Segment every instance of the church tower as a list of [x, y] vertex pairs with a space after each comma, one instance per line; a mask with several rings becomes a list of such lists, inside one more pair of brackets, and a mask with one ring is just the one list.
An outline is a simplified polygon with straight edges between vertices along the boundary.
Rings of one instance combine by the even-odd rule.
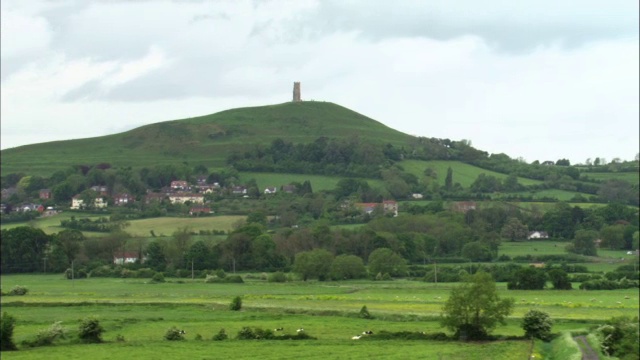
[[301, 98], [300, 82], [294, 82], [293, 95], [293, 102], [298, 102], [302, 101]]

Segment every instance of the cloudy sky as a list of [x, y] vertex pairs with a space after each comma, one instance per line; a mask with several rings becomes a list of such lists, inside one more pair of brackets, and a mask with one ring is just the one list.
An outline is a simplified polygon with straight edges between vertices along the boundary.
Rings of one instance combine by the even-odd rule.
[[146, 124], [218, 112], [230, 108], [289, 102], [294, 81], [302, 81], [302, 99], [331, 101], [368, 116], [398, 130], [418, 136], [471, 140], [476, 148], [530, 161], [569, 158], [574, 164], [594, 157], [633, 159], [639, 150], [639, 67], [638, 0], [515, 1], [479, 0], [247, 1], [68, 1], [2, 0], [1, 5], [1, 149], [39, 142], [97, 136], [125, 131]]

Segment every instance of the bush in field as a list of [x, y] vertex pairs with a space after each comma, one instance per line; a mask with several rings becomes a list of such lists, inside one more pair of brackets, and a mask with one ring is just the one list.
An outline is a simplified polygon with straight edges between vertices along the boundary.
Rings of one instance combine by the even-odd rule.
[[617, 357], [624, 360], [631, 359], [636, 359], [640, 358], [640, 347], [638, 318], [620, 317], [614, 317], [605, 324], [597, 329], [595, 333], [600, 342], [604, 352], [608, 355]]
[[155, 275], [156, 271], [150, 268], [142, 268], [137, 271], [137, 277], [140, 278], [147, 278], [151, 279]]
[[241, 276], [237, 275], [231, 275], [221, 278], [216, 275], [206, 275], [205, 282], [206, 283], [244, 283], [244, 281]]
[[236, 296], [232, 301], [229, 306], [229, 309], [233, 311], [237, 311], [241, 310], [242, 306], [242, 300], [240, 296]]
[[361, 309], [359, 313], [359, 317], [365, 319], [373, 319], [373, 318], [370, 314], [365, 304]]
[[169, 341], [179, 341], [184, 340], [183, 332], [176, 327], [174, 326], [170, 328], [169, 328], [165, 334], [164, 338]]
[[228, 336], [224, 328], [222, 328], [217, 334], [213, 336], [212, 340], [217, 341], [222, 341], [228, 339]]
[[8, 351], [17, 349], [13, 340], [13, 332], [15, 325], [16, 321], [14, 317], [10, 315], [5, 312], [3, 312], [0, 318], [0, 351]]
[[153, 275], [152, 280], [153, 282], [158, 283], [164, 283], [165, 281], [165, 279], [163, 273], [159, 272], [157, 272]]
[[268, 275], [267, 282], [275, 282], [282, 283], [287, 281], [287, 278], [283, 271], [279, 271]]
[[61, 322], [56, 322], [49, 327], [50, 328], [40, 330], [37, 334], [34, 340], [27, 340], [23, 342], [23, 345], [31, 347], [46, 346], [53, 344], [56, 340], [61, 339], [65, 339], [67, 333], [66, 329], [62, 327]]
[[551, 334], [551, 329], [553, 322], [549, 315], [545, 312], [537, 310], [529, 310], [525, 315], [522, 322], [522, 327], [525, 332], [525, 337], [530, 338], [535, 338], [540, 339], [546, 341], [550, 340]]
[[28, 293], [28, 289], [26, 287], [18, 285], [16, 285], [10, 290], [9, 295], [20, 296], [26, 295]]
[[104, 332], [104, 328], [100, 325], [99, 320], [93, 317], [87, 317], [82, 320], [79, 327], [78, 336], [82, 342], [87, 343], [102, 343], [102, 333]]

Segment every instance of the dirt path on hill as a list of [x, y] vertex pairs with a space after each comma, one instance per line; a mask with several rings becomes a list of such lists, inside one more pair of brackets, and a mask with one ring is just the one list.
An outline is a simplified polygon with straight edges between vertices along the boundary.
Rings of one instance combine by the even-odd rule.
[[576, 336], [578, 337], [574, 337], [574, 339], [578, 344], [582, 352], [582, 360], [599, 360], [599, 356], [598, 355], [593, 349], [587, 341], [585, 336]]

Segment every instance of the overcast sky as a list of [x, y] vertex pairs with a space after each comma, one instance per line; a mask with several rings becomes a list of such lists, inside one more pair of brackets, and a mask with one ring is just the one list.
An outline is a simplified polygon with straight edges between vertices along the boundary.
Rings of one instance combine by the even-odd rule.
[[290, 102], [293, 81], [302, 81], [302, 100], [330, 101], [352, 109], [400, 131], [419, 136], [471, 140], [473, 146], [491, 153], [502, 153], [531, 162], [567, 158], [577, 164], [594, 157], [633, 159], [639, 150], [639, 67], [638, 0], [515, 1], [493, 0], [392, 1], [382, 0], [344, 1], [62, 1], [1, 0], [1, 149], [47, 141], [98, 136], [125, 131], [146, 124], [213, 113], [231, 108]]

